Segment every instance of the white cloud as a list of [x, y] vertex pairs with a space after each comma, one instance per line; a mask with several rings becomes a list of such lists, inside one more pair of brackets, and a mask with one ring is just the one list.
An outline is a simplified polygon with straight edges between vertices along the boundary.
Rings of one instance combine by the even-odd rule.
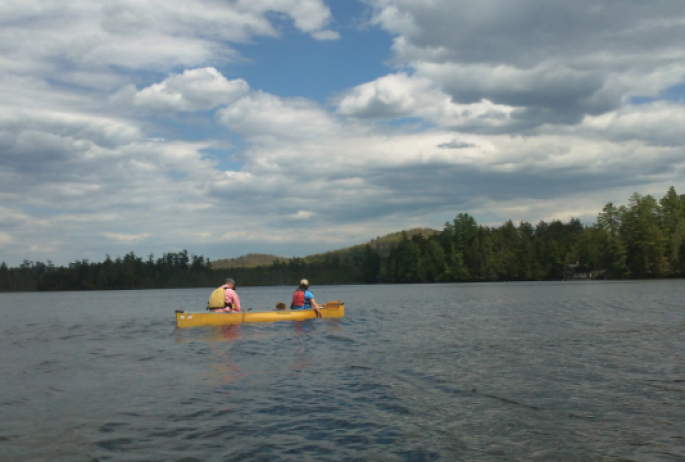
[[240, 11], [248, 11], [258, 15], [263, 15], [269, 11], [280, 12], [292, 17], [295, 27], [304, 32], [316, 33], [321, 32], [330, 21], [331, 17], [329, 8], [320, 0], [238, 0], [236, 4], [236, 9]]
[[593, 117], [587, 117], [578, 132], [583, 135], [597, 139], [610, 139], [616, 142], [637, 140], [651, 146], [667, 146], [677, 148], [685, 147], [685, 130], [681, 129], [685, 126], [685, 109], [682, 104], [657, 101], [652, 103], [640, 105], [628, 105], [617, 111]]
[[13, 237], [9, 234], [4, 232], [0, 232], [0, 246], [4, 246], [12, 242], [13, 241]]
[[246, 136], [257, 138], [288, 139], [319, 139], [329, 135], [333, 135], [338, 128], [334, 118], [315, 102], [300, 98], [293, 98], [285, 99], [262, 92], [254, 92], [218, 112], [219, 121], [231, 130]]
[[[410, 78], [406, 73], [398, 73], [389, 75], [353, 88], [339, 101], [337, 111], [341, 114], [359, 117], [397, 118], [411, 116], [421, 109], [422, 105], [435, 102], [435, 97], [430, 93], [436, 93], [429, 79]], [[438, 95], [438, 98], [442, 97], [446, 99], [444, 95]]]
[[683, 193], [685, 105], [671, 100], [633, 106], [629, 98], [637, 93], [655, 95], [684, 76], [679, 9], [657, 1], [654, 12], [608, 2], [555, 3], [512, 0], [507, 2], [374, 0], [374, 23], [393, 33], [396, 69], [387, 75], [340, 92], [330, 106], [302, 97], [284, 97], [251, 88], [245, 79], [229, 79], [216, 69], [239, 57], [230, 45], [260, 36], [277, 36], [283, 18], [318, 41], [336, 39], [328, 9], [322, 1], [280, 0], [184, 3], [174, 0], [167, 2], [5, 2], [0, 5], [0, 192], [0, 244], [8, 261], [51, 258], [60, 264], [74, 258], [102, 259], [104, 254], [161, 252], [184, 248], [218, 257], [264, 250], [291, 256], [353, 243], [410, 226], [439, 226], [462, 210], [488, 220], [569, 218], [573, 213], [592, 218], [604, 202], [623, 203], [633, 190], [662, 195], [672, 183]]
[[148, 238], [150, 235], [149, 233], [133, 234], [109, 233], [103, 233], [103, 237], [117, 241], [129, 243], [143, 240]]
[[628, 96], [647, 93], [651, 95], [683, 81], [685, 74], [685, 51], [681, 45], [685, 37], [685, 10], [674, 2], [658, 1], [645, 4], [587, 1], [561, 3], [527, 0], [496, 0], [485, 2], [469, 0], [439, 0], [428, 2], [417, 0], [373, 0], [374, 22], [394, 35], [395, 62], [414, 68], [417, 78], [427, 78], [451, 96], [456, 103], [466, 104], [484, 101], [517, 108], [503, 130], [514, 131], [547, 123], [577, 124], [587, 115], [598, 115], [620, 108]]
[[296, 213], [289, 216], [291, 220], [308, 220], [315, 215], [317, 214], [311, 211], [305, 211], [301, 210]]
[[136, 106], [162, 111], [167, 110], [192, 111], [209, 110], [221, 105], [229, 104], [249, 92], [249, 85], [242, 79], [228, 80], [214, 68], [188, 69], [179, 75], [172, 75], [160, 83], [154, 84], [139, 91], [133, 96], [133, 101]]
[[330, 40], [336, 40], [340, 39], [340, 34], [337, 32], [329, 30], [325, 30], [323, 31], [317, 31], [312, 33], [312, 37], [318, 40], [323, 40], [321, 41]]
[[139, 127], [130, 122], [115, 116], [107, 116], [54, 109], [26, 109], [14, 106], [0, 106], [0, 132], [8, 136], [18, 136], [23, 131], [34, 131], [71, 139], [92, 142], [103, 147], [111, 147], [129, 143], [142, 135]]
[[449, 142], [445, 142], [437, 145], [438, 148], [447, 149], [463, 149], [467, 148], [474, 147], [474, 145], [470, 143], [456, 139], [453, 140]]
[[[296, 28], [319, 39], [329, 40], [335, 38], [336, 33], [325, 28], [331, 19], [330, 11], [322, 0], [240, 0], [233, 2], [218, 2], [211, 0], [198, 0], [190, 4], [179, 0], [156, 1], [152, 0], [114, 0], [106, 3], [83, 0], [52, 1], [28, 0], [24, 2], [3, 2], [0, 8], [3, 26], [0, 30], [0, 69], [18, 72], [39, 72], [47, 77], [68, 80], [76, 78], [71, 72], [84, 76], [84, 72], [106, 71], [111, 74], [114, 66], [129, 70], [146, 69], [158, 72], [181, 66], [194, 67], [211, 62], [225, 62], [237, 59], [237, 53], [231, 48], [230, 43], [245, 43], [257, 36], [279, 36], [269, 16], [275, 13], [290, 19]], [[89, 83], [97, 85], [96, 79], [87, 79]]]
[[455, 104], [449, 95], [444, 92], [428, 78], [417, 76], [408, 76], [405, 72], [385, 76], [373, 81], [355, 87], [344, 94], [338, 101], [337, 112], [342, 115], [365, 119], [394, 119], [410, 117], [418, 117], [445, 127], [462, 129], [466, 131], [470, 129], [496, 129], [511, 123], [511, 117], [514, 110], [512, 106], [497, 104], [484, 100], [463, 104]]

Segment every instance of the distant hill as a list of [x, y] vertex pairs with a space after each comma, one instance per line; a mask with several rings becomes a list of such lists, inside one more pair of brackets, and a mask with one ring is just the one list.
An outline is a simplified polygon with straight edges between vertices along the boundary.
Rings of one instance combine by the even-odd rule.
[[[442, 232], [428, 228], [416, 228], [409, 230], [395, 232], [382, 237], [378, 237], [369, 241], [366, 243], [322, 253], [310, 255], [303, 258], [304, 261], [311, 262], [323, 261], [333, 256], [341, 257], [343, 258], [362, 254], [368, 245], [379, 254], [385, 258], [395, 246], [400, 242], [403, 231], [407, 233], [409, 237], [420, 234], [425, 238], [441, 233]], [[251, 268], [259, 266], [269, 266], [276, 261], [289, 261], [286, 258], [268, 254], [248, 254], [240, 257], [215, 260], [211, 262], [212, 269]]]
[[395, 232], [382, 237], [378, 237], [364, 244], [360, 244], [345, 248], [318, 254], [311, 255], [304, 258], [305, 261], [310, 262], [324, 260], [328, 257], [335, 255], [343, 257], [350, 255], [361, 254], [368, 245], [379, 254], [385, 258], [390, 252], [400, 241], [403, 233], [407, 233], [410, 238], [415, 235], [419, 234], [426, 238], [434, 235], [441, 234], [441, 232], [430, 228], [415, 228], [408, 230]]
[[287, 259], [279, 256], [268, 254], [255, 254], [251, 253], [240, 257], [215, 260], [211, 262], [211, 266], [213, 269], [248, 268], [253, 268], [259, 266], [270, 266], [275, 261], [287, 261]]

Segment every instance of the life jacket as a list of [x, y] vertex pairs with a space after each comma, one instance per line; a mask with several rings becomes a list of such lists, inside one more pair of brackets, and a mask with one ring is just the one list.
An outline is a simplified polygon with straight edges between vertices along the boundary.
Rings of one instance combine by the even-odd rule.
[[300, 289], [299, 289], [295, 291], [291, 305], [291, 308], [295, 307], [304, 306], [306, 301], [305, 296], [305, 291]]
[[225, 290], [222, 286], [211, 293], [208, 304], [207, 309], [213, 309], [224, 308], [226, 307], [225, 296]]

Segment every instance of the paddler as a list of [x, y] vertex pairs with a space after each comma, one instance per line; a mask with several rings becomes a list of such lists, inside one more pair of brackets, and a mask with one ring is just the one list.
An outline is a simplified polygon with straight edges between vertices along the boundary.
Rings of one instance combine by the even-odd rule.
[[223, 291], [224, 295], [223, 294], [224, 305], [223, 307], [219, 306], [218, 307], [212, 306], [212, 297], [210, 297], [210, 304], [208, 307], [209, 311], [214, 312], [241, 312], [240, 300], [235, 288], [235, 281], [231, 278], [227, 278], [224, 285], [218, 288], [212, 295], [212, 296], [219, 291]]
[[317, 304], [311, 291], [309, 291], [309, 283], [307, 279], [302, 279], [297, 290], [295, 291], [291, 305], [291, 310], [308, 309], [313, 309], [317, 312], [317, 317], [321, 317], [321, 314], [319, 310], [322, 306]]

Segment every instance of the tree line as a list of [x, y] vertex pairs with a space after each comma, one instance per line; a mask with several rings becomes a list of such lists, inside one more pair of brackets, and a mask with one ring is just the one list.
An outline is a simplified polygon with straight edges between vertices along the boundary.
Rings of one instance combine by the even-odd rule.
[[9, 268], [4, 262], [0, 264], [0, 291], [112, 290], [200, 287], [215, 285], [216, 276], [209, 265], [210, 261], [203, 256], [189, 255], [187, 249], [177, 253], [165, 253], [162, 257], [155, 259], [151, 253], [145, 260], [132, 252], [112, 260], [108, 254], [103, 262], [91, 262], [87, 260], [76, 261], [65, 267], [57, 267], [49, 261], [45, 263], [26, 260], [17, 268]]
[[510, 220], [498, 227], [479, 226], [469, 214], [460, 214], [450, 223], [446, 223], [442, 234], [425, 239], [420, 236], [404, 237], [398, 246], [393, 249], [381, 269], [381, 277], [391, 282], [561, 280], [565, 269], [574, 264], [585, 264], [596, 278], [611, 279], [685, 277], [685, 195], [679, 195], [672, 186], [661, 200], [635, 193], [630, 197], [628, 205], [617, 206], [612, 203], [606, 204], [594, 224], [585, 226], [577, 219], [572, 219], [566, 223], [556, 220], [549, 222], [541, 221], [536, 225], [523, 221], [516, 226]]
[[56, 267], [50, 263], [25, 261], [17, 268], [10, 268], [4, 263], [0, 264], [0, 291], [144, 289], [151, 288], [210, 287], [219, 285], [226, 276], [231, 276], [241, 285], [295, 285], [304, 276], [316, 284], [395, 283], [561, 280], [570, 264], [584, 264], [596, 278], [609, 279], [684, 277], [685, 272], [685, 195], [678, 195], [672, 186], [660, 201], [649, 195], [632, 194], [627, 205], [606, 204], [594, 224], [583, 225], [579, 220], [540, 222], [536, 225], [523, 221], [515, 225], [511, 220], [498, 227], [480, 226], [472, 216], [462, 212], [445, 224], [442, 232], [428, 237], [403, 233], [399, 242], [388, 251], [368, 245], [330, 253], [314, 258], [295, 258], [253, 268], [212, 269], [210, 260], [187, 252], [167, 253], [157, 260], [151, 254], [145, 260], [132, 252], [112, 260], [108, 255], [103, 262], [76, 261], [65, 267]]

